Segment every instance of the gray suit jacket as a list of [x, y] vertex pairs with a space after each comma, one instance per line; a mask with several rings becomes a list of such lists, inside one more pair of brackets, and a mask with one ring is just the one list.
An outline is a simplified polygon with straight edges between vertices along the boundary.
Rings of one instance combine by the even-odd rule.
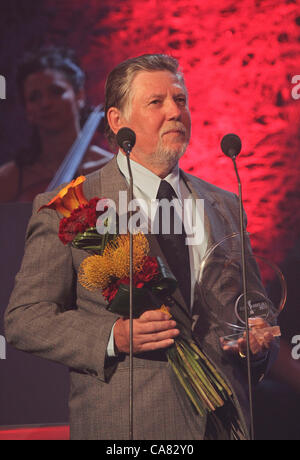
[[[82, 287], [77, 281], [78, 268], [86, 255], [85, 251], [64, 246], [58, 238], [59, 214], [49, 209], [37, 210], [55, 196], [55, 192], [40, 195], [35, 199], [33, 214], [27, 230], [25, 254], [5, 316], [6, 337], [9, 343], [21, 350], [64, 364], [70, 368], [71, 384], [69, 400], [71, 439], [128, 439], [129, 358], [123, 355], [116, 358], [107, 358], [106, 351], [112, 326], [118, 317], [106, 309], [107, 304], [100, 292], [93, 293]], [[166, 361], [164, 352], [150, 352], [134, 356], [134, 439], [186, 440], [203, 439], [205, 430], [205, 419], [196, 415], [189, 403], [182, 394]], [[193, 312], [198, 320], [194, 325], [193, 330], [203, 348], [231, 385], [244, 426], [248, 425], [247, 418], [248, 410], [246, 376], [243, 364], [226, 357], [220, 348], [217, 331], [218, 323], [218, 292], [209, 307], [200, 300], [196, 301]], [[238, 231], [238, 206], [237, 197], [188, 174], [182, 173], [187, 185], [195, 196], [205, 199], [205, 223], [210, 245], [227, 235]], [[88, 176], [84, 184], [84, 194], [89, 199], [96, 196], [109, 198], [115, 201], [118, 210], [118, 191], [129, 189], [114, 159], [102, 169]], [[178, 289], [174, 296], [186, 314], [187, 324], [192, 324], [192, 319]], [[159, 255], [164, 258], [154, 237], [150, 237], [151, 255]], [[210, 287], [212, 293], [217, 282]], [[254, 282], [260, 283], [255, 275]]]

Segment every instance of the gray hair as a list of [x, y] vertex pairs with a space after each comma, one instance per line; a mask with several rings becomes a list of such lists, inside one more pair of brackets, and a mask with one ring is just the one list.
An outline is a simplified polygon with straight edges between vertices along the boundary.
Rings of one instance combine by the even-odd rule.
[[185, 88], [184, 78], [179, 66], [178, 60], [168, 55], [160, 54], [144, 54], [144, 55], [126, 60], [115, 67], [108, 76], [105, 86], [105, 134], [110, 144], [114, 149], [116, 146], [116, 137], [108, 123], [107, 116], [108, 108], [115, 107], [124, 113], [129, 109], [130, 103], [131, 88], [134, 77], [141, 71], [146, 71], [150, 72], [159, 71], [169, 71], [175, 75]]

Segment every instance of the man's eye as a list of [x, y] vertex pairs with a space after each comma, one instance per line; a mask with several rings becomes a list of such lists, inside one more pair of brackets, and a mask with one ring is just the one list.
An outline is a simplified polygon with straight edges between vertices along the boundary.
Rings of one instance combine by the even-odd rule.
[[155, 104], [153, 105], [160, 103], [160, 100], [156, 99], [154, 100], [153, 100], [149, 103], [151, 104]]

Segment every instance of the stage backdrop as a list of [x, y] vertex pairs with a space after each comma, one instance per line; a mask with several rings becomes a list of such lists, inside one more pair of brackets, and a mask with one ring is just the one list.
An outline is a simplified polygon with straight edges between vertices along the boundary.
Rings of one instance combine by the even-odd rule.
[[[1, 36], [0, 73], [7, 77], [7, 101], [1, 101], [1, 120], [5, 128], [0, 134], [3, 146], [2, 162], [15, 152], [15, 145], [24, 142], [23, 132], [14, 140], [15, 119], [21, 120], [23, 115], [16, 94], [14, 82], [16, 62], [25, 50], [44, 44], [68, 45], [76, 49], [88, 77], [88, 95], [94, 104], [103, 101], [103, 91], [106, 74], [121, 60], [143, 53], [159, 52], [171, 54], [178, 59], [185, 74], [189, 93], [193, 125], [191, 145], [180, 165], [186, 170], [231, 191], [237, 190], [232, 164], [220, 151], [219, 143], [223, 135], [230, 132], [237, 133], [242, 139], [243, 149], [238, 161], [244, 186], [245, 207], [249, 218], [249, 230], [253, 235], [253, 243], [261, 253], [268, 254], [279, 263], [297, 239], [300, 226], [299, 198], [300, 148], [300, 101], [292, 98], [292, 77], [300, 73], [300, 1], [246, 0], [239, 2], [227, 0], [203, 2], [196, 0], [147, 0], [143, 1], [131, 0], [101, 2], [90, 0], [45, 0], [38, 2], [31, 0], [13, 0], [7, 4], [1, 3]], [[25, 125], [19, 122], [26, 138]]]

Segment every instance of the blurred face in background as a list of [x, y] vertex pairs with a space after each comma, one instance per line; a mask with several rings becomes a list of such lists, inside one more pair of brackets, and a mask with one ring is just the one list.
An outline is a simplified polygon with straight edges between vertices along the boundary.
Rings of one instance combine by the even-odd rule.
[[51, 69], [46, 69], [30, 74], [26, 79], [24, 83], [24, 97], [26, 114], [29, 122], [34, 125], [41, 131], [49, 134], [61, 131], [70, 128], [73, 124], [79, 131], [79, 113], [80, 109], [84, 104], [84, 98], [83, 91], [75, 92], [73, 87], [62, 71]]

